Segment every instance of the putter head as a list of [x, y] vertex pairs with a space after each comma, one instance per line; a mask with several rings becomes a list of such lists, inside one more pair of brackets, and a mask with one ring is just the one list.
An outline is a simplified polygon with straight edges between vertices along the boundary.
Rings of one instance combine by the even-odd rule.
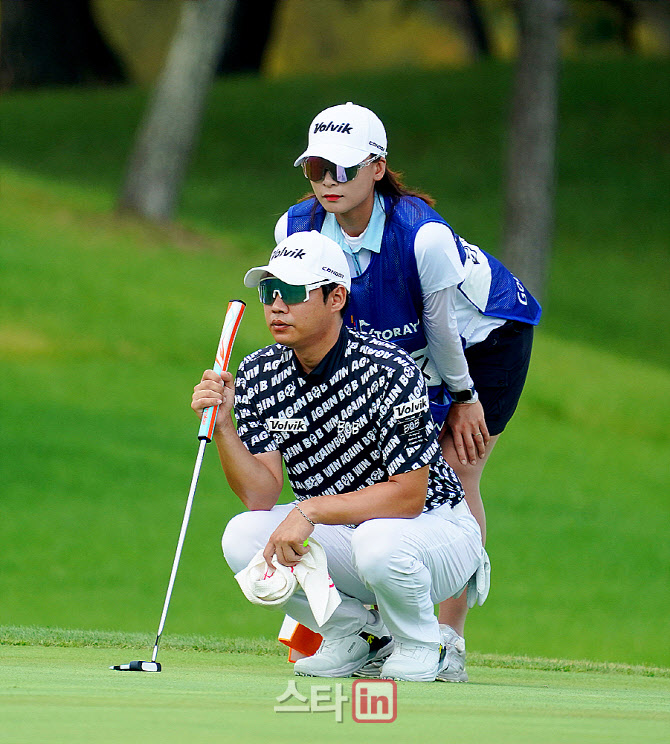
[[159, 662], [151, 661], [132, 661], [128, 664], [116, 665], [108, 667], [112, 670], [123, 671], [156, 672], [161, 672], [161, 665]]

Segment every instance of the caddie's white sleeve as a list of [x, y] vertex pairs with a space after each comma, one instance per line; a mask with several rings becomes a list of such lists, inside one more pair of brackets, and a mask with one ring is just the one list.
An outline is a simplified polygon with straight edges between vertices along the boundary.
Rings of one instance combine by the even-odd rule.
[[458, 290], [455, 285], [424, 296], [423, 300], [424, 306], [423, 325], [429, 348], [429, 355], [435, 364], [440, 375], [450, 391], [459, 391], [466, 390], [473, 386], [458, 330], [455, 309], [455, 294]]
[[461, 261], [453, 234], [447, 225], [440, 223], [428, 223], [421, 226], [415, 235], [414, 248], [423, 295], [425, 296], [447, 287], [457, 285], [464, 280], [466, 275]]
[[465, 390], [473, 386], [458, 329], [455, 304], [457, 285], [466, 277], [452, 231], [442, 223], [426, 223], [417, 232], [414, 245], [424, 305], [423, 325], [429, 348], [429, 355], [450, 391]]
[[288, 211], [280, 217], [275, 226], [274, 235], [275, 243], [278, 244], [287, 237], [288, 225]]

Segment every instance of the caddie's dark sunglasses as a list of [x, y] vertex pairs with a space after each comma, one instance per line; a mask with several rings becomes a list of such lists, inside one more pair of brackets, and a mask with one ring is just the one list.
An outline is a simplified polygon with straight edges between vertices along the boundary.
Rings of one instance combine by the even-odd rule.
[[379, 156], [371, 156], [360, 163], [349, 167], [340, 166], [330, 161], [320, 157], [312, 156], [302, 161], [302, 166], [305, 177], [313, 182], [319, 182], [324, 179], [327, 170], [338, 183], [345, 183], [352, 180], [357, 176], [360, 169], [370, 164], [379, 159]]

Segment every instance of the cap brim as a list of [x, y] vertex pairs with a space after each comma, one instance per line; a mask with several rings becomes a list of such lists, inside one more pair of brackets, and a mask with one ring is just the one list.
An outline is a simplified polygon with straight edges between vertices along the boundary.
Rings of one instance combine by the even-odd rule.
[[325, 144], [321, 146], [315, 145], [309, 148], [294, 162], [294, 166], [300, 165], [306, 158], [315, 156], [323, 158], [343, 167], [350, 167], [358, 164], [362, 162], [372, 153], [374, 153], [374, 147], [369, 150], [364, 150], [338, 145], [329, 145]]
[[243, 281], [245, 286], [249, 288], [257, 287], [263, 277], [268, 271], [268, 266], [263, 266], [261, 267], [255, 267], [251, 269], [246, 273]]

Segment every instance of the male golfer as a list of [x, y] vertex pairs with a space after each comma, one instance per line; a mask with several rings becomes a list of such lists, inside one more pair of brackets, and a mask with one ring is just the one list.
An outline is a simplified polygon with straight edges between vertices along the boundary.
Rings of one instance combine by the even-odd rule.
[[[244, 358], [234, 384], [231, 374], [206, 371], [194, 391], [192, 407], [199, 415], [208, 406], [220, 405], [214, 438], [228, 483], [249, 510], [231, 519], [221, 540], [226, 561], [236, 574], [263, 548], [266, 561], [294, 567], [307, 551], [304, 542], [310, 534], [325, 548], [329, 573], [343, 601], [324, 624], [318, 627], [304, 592], [298, 590], [281, 609], [325, 639], [316, 653], [295, 663], [295, 674], [322, 677], [350, 676], [372, 659], [385, 659], [380, 676], [399, 680], [434, 681], [442, 663], [439, 627], [433, 605], [460, 592], [481, 563], [482, 549], [480, 529], [465, 503], [460, 482], [442, 457], [422, 375], [409, 355], [392, 344], [343, 326], [351, 281], [346, 258], [336, 243], [315, 231], [292, 234], [274, 249], [268, 265], [251, 269], [244, 279], [246, 287], [258, 286], [267, 324], [276, 342]], [[286, 468], [296, 502], [277, 506], [283, 484], [282, 463]], [[237, 430], [230, 414], [234, 402]]]

